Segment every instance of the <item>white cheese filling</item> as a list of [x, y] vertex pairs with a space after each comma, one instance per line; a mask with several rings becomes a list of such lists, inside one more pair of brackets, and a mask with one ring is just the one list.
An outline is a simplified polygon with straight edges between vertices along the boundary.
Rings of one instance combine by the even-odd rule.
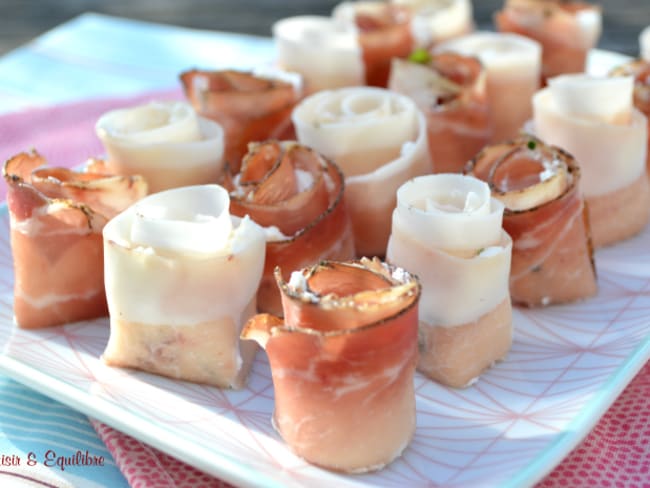
[[393, 215], [393, 227], [400, 227], [406, 231], [416, 240], [426, 245], [442, 249], [461, 251], [482, 249], [500, 241], [502, 216], [504, 207], [502, 203], [491, 197], [489, 186], [484, 182], [473, 177], [453, 174], [439, 174], [418, 177], [410, 180], [401, 186], [397, 192], [397, 206]]
[[278, 64], [285, 69], [299, 73], [304, 77], [306, 91], [310, 93], [325, 89], [364, 84], [364, 68], [361, 51], [356, 30], [348, 28], [330, 17], [318, 16], [297, 16], [284, 19], [275, 23], [272, 28], [278, 55]]
[[105, 284], [110, 314], [131, 322], [156, 325], [192, 325], [229, 318], [240, 327], [241, 316], [256, 294], [263, 270], [266, 243], [264, 231], [247, 217], [241, 219], [229, 216], [229, 201], [227, 191], [216, 185], [200, 185], [164, 191], [147, 197], [112, 219], [104, 228]]

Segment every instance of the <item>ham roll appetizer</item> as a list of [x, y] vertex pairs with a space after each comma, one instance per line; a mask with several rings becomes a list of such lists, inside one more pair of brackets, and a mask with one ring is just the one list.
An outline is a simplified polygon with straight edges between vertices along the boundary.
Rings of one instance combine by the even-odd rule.
[[493, 129], [491, 142], [499, 142], [515, 138], [532, 114], [531, 98], [540, 87], [541, 45], [537, 42], [523, 36], [507, 33], [477, 32], [442, 43], [433, 49], [435, 53], [452, 51], [467, 56], [478, 56], [486, 71], [486, 86], [491, 125]]
[[391, 4], [409, 7], [413, 14], [412, 27], [418, 47], [427, 48], [434, 44], [467, 34], [474, 30], [473, 11], [471, 0], [390, 0]]
[[581, 73], [585, 71], [588, 51], [597, 45], [602, 29], [602, 14], [599, 6], [580, 1], [552, 0], [506, 0], [503, 9], [495, 14], [495, 23], [498, 31], [519, 34], [535, 40], [542, 45], [542, 80], [568, 73]]
[[485, 87], [485, 73], [478, 58], [464, 56], [454, 53], [443, 53], [431, 56], [425, 51], [415, 51], [409, 60], [394, 59], [388, 89], [411, 97], [427, 118], [428, 146], [435, 173], [450, 173], [461, 172], [467, 162], [489, 142], [492, 130], [490, 122]]
[[321, 90], [363, 85], [365, 81], [365, 71], [361, 47], [356, 29], [342, 24], [330, 17], [320, 16], [297, 16], [280, 20], [273, 25], [272, 29], [277, 51], [277, 63], [282, 69], [300, 74], [304, 82], [304, 90], [307, 95]]
[[274, 270], [279, 265], [287, 274], [321, 260], [350, 260], [355, 254], [351, 222], [344, 201], [344, 178], [337, 166], [310, 149], [295, 142], [269, 141], [250, 145], [240, 173], [234, 176], [227, 172], [222, 183], [230, 193], [230, 213], [242, 217], [248, 215], [257, 223], [265, 228], [267, 237], [265, 267], [257, 295], [258, 311], [282, 315], [281, 297], [275, 281]]
[[336, 6], [332, 14], [333, 18], [348, 30], [356, 30], [364, 64], [365, 84], [377, 87], [387, 87], [392, 57], [405, 58], [412, 52], [416, 45], [411, 22], [411, 12], [409, 8], [384, 2], [370, 1], [347, 1]]
[[108, 157], [106, 161], [99, 161], [95, 163], [102, 170], [111, 174], [130, 175], [139, 174], [145, 178], [149, 186], [149, 193], [182, 186], [215, 182], [223, 169], [224, 134], [220, 124], [198, 116], [189, 104], [182, 102], [153, 102], [139, 106], [113, 110], [100, 117], [96, 124], [96, 133], [104, 146]]
[[575, 74], [557, 77], [549, 80], [549, 86], [534, 96], [534, 129], [537, 136], [546, 142], [566, 150], [576, 158], [581, 169], [581, 187], [586, 199], [594, 246], [599, 247], [609, 245], [635, 235], [643, 229], [650, 218], [650, 186], [646, 175], [647, 133], [647, 118], [633, 106], [633, 93], [634, 81], [632, 77], [605, 77], [599, 78], [586, 75]]
[[[635, 107], [646, 116], [646, 118], [650, 117], [650, 61], [642, 59], [636, 59], [622, 65], [611, 71], [610, 76], [631, 76], [634, 78], [633, 101]], [[646, 159], [646, 172], [650, 174], [650, 151], [647, 152]], [[650, 123], [648, 126], [648, 143], [650, 148]]]
[[386, 265], [378, 260], [364, 259], [360, 262], [324, 262], [292, 273], [288, 282], [278, 269], [276, 277], [282, 296], [284, 320], [268, 314], [257, 315], [247, 323], [242, 333], [242, 338], [256, 340], [266, 351], [270, 363], [275, 395], [274, 426], [295, 453], [309, 462], [325, 468], [346, 473], [361, 473], [381, 469], [403, 453], [415, 432], [415, 398], [413, 381], [417, 358], [418, 303], [421, 290], [417, 279], [402, 269]]
[[244, 385], [256, 351], [256, 344], [248, 342], [240, 344], [239, 334], [243, 325], [255, 312], [255, 299], [264, 264], [265, 242], [263, 230], [248, 218], [232, 218], [229, 213], [229, 199], [227, 191], [218, 185], [200, 185], [174, 189], [152, 195], [135, 204], [109, 222], [103, 231], [104, 243], [106, 294], [110, 316], [110, 337], [103, 355], [104, 362], [111, 366], [128, 367], [173, 378], [223, 387], [239, 388]]
[[417, 271], [422, 287], [422, 298], [419, 309], [419, 357], [418, 370], [430, 378], [445, 385], [460, 388], [471, 385], [480, 375], [496, 361], [504, 358], [512, 344], [512, 312], [508, 284], [511, 260], [512, 240], [502, 228], [503, 203], [491, 197], [488, 185], [473, 177], [457, 174], [439, 174], [414, 178], [400, 187], [397, 193], [397, 206], [393, 214], [392, 231], [387, 252], [387, 260], [394, 265]]
[[74, 172], [67, 169], [42, 167], [47, 161], [36, 152], [17, 154], [4, 164], [3, 175], [8, 185], [7, 202], [10, 215], [10, 234], [14, 265], [14, 314], [17, 325], [22, 328], [40, 328], [99, 317], [107, 314], [104, 286], [102, 240], [101, 233], [107, 221], [125, 208], [146, 195], [147, 185], [140, 176], [126, 177]]
[[428, 151], [426, 123], [425, 117], [408, 97], [384, 89], [369, 87], [354, 87], [317, 93], [303, 100], [293, 113], [293, 121], [299, 141], [334, 161], [344, 173], [346, 185], [346, 202], [351, 215], [357, 256], [384, 256], [390, 230], [390, 217], [395, 204], [395, 192], [400, 185], [411, 178], [431, 172], [431, 163]]
[[294, 139], [290, 116], [295, 105], [302, 96], [302, 81], [299, 75], [280, 71], [258, 72], [252, 73], [229, 70], [221, 71], [208, 71], [193, 70], [182, 73], [180, 76], [185, 93], [195, 110], [204, 117], [214, 120], [225, 130], [225, 160], [233, 172], [237, 172], [250, 142], [264, 140], [269, 138], [286, 139]]
[[580, 173], [578, 165], [572, 156], [556, 147], [549, 146], [531, 136], [523, 136], [516, 140], [487, 147], [468, 165], [468, 172], [488, 183], [493, 195], [505, 205], [503, 227], [513, 240], [513, 247], [510, 280], [510, 293], [513, 303], [528, 306], [545, 306], [550, 304], [568, 302], [594, 295], [598, 292], [588, 216], [580, 191]]

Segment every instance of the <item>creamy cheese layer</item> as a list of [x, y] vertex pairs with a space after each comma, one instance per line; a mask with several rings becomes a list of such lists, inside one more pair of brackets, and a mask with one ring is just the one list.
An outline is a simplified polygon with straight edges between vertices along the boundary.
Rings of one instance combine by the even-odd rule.
[[440, 174], [418, 177], [404, 184], [397, 192], [397, 206], [393, 214], [392, 229], [387, 252], [387, 261], [417, 273], [422, 285], [422, 298], [419, 308], [420, 321], [430, 326], [453, 327], [471, 322], [498, 306], [509, 295], [508, 286], [512, 240], [502, 229], [503, 204], [492, 198], [487, 184], [473, 177], [461, 175]]
[[295, 109], [292, 117], [299, 141], [334, 159], [347, 177], [370, 173], [399, 156], [407, 148], [406, 143], [416, 141], [419, 129], [418, 110], [413, 101], [406, 97], [381, 88], [363, 87], [353, 87], [320, 92], [305, 99]]
[[644, 170], [647, 148], [647, 120], [633, 105], [633, 81], [631, 77], [601, 78], [578, 74], [561, 76], [550, 80], [548, 87], [540, 91], [533, 97], [534, 117], [534, 128], [536, 135], [547, 143], [558, 146], [572, 154], [580, 164], [582, 176], [581, 186], [586, 197], [602, 195], [630, 185], [637, 180]]
[[222, 127], [215, 122], [198, 116], [188, 103], [175, 101], [172, 102], [153, 102], [139, 106], [114, 110], [106, 113], [96, 122], [96, 132], [105, 147], [108, 157], [108, 168], [119, 174], [140, 174], [146, 178], [151, 193], [175, 187], [205, 183], [216, 180], [223, 167], [224, 135]]
[[229, 198], [226, 190], [216, 185], [201, 185], [170, 190], [147, 197], [117, 216], [104, 227], [105, 281], [110, 314], [131, 322], [156, 325], [191, 325], [228, 317], [241, 326], [241, 315], [256, 293], [262, 274], [265, 252], [265, 232], [248, 218], [237, 219], [229, 215]]
[[272, 30], [276, 45], [279, 65], [285, 69], [299, 73], [305, 78], [305, 90], [310, 93], [326, 89], [331, 89], [345, 86], [362, 85], [364, 81], [364, 67], [361, 48], [358, 41], [356, 30], [348, 28], [330, 17], [318, 16], [297, 16], [280, 20], [273, 25]]
[[409, 180], [397, 190], [397, 206], [393, 214], [393, 228], [398, 227], [408, 231], [412, 238], [426, 245], [441, 249], [460, 250], [476, 250], [485, 248], [499, 242], [501, 237], [501, 225], [504, 207], [502, 203], [492, 198], [489, 186], [484, 182], [473, 177], [453, 174], [423, 176]]

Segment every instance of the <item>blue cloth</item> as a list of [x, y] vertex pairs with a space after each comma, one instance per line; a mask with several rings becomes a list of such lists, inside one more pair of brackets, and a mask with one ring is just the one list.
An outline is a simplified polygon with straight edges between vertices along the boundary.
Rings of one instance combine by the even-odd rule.
[[[86, 487], [98, 482], [98, 486], [115, 488], [128, 487], [128, 483], [114, 463], [109, 451], [97, 435], [85, 416], [6, 377], [0, 377], [0, 465], [19, 463], [23, 469], [21, 473], [32, 473], [36, 477], [44, 467], [54, 476], [62, 478], [75, 486]], [[4, 477], [0, 473], [0, 486], [13, 486], [1, 480], [14, 478]], [[0, 466], [0, 470], [8, 470], [15, 466]]]

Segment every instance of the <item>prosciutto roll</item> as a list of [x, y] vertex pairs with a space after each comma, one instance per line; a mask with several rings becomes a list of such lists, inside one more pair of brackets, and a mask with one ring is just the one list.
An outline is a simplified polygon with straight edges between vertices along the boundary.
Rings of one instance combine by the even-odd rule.
[[461, 172], [467, 162], [488, 143], [492, 133], [485, 89], [485, 73], [479, 60], [473, 57], [468, 57], [453, 53], [442, 53], [430, 57], [424, 50], [413, 54], [421, 57], [418, 61], [394, 59], [388, 89], [411, 97], [427, 118], [428, 144], [434, 171], [438, 173]]
[[633, 106], [632, 98], [634, 82], [632, 77], [598, 78], [585, 75], [565, 75], [549, 80], [549, 86], [534, 96], [534, 129], [538, 137], [571, 153], [580, 165], [582, 177], [582, 190], [586, 199], [594, 247], [606, 246], [635, 235], [643, 229], [650, 218], [650, 186], [646, 177], [647, 131], [647, 118]]
[[102, 243], [101, 232], [108, 219], [146, 194], [146, 184], [140, 176], [126, 177], [73, 172], [62, 168], [44, 168], [45, 159], [36, 152], [18, 154], [7, 161], [3, 169], [3, 175], [8, 185], [7, 202], [10, 215], [10, 234], [14, 265], [14, 314], [17, 325], [22, 328], [40, 328], [104, 316], [107, 312], [104, 288]]
[[411, 12], [409, 8], [383, 2], [369, 1], [362, 1], [350, 2], [346, 1], [336, 6], [331, 15], [348, 30], [356, 29], [358, 33], [358, 41], [361, 48], [366, 86], [387, 87], [392, 57], [405, 58], [412, 52], [416, 44], [411, 25]]
[[495, 14], [495, 23], [498, 31], [519, 34], [535, 40], [542, 45], [542, 76], [543, 80], [567, 73], [581, 73], [585, 71], [587, 55], [589, 50], [596, 46], [602, 31], [602, 15], [600, 7], [586, 2], [554, 0], [506, 0], [503, 9]]
[[234, 176], [227, 173], [222, 185], [230, 191], [230, 210], [232, 214], [241, 217], [248, 215], [267, 230], [266, 257], [263, 274], [257, 295], [258, 310], [278, 315], [282, 314], [281, 297], [274, 278], [274, 270], [278, 266], [289, 273], [321, 260], [346, 260], [354, 258], [354, 244], [351, 224], [344, 200], [344, 178], [338, 167], [307, 147], [294, 142], [267, 141], [250, 145], [240, 173]]
[[190, 70], [180, 75], [185, 93], [195, 110], [203, 116], [213, 120], [223, 127], [225, 134], [225, 160], [233, 172], [237, 172], [250, 142], [274, 138], [282, 139], [293, 138], [290, 116], [295, 105], [302, 96], [302, 82], [299, 75], [294, 73], [272, 72], [243, 72], [230, 70], [220, 71], [212, 71]]
[[226, 190], [216, 184], [186, 187], [165, 191], [145, 198], [114, 218], [104, 229], [105, 278], [111, 330], [109, 340], [103, 355], [104, 362], [110, 366], [129, 367], [173, 378], [223, 387], [239, 388], [244, 385], [255, 354], [255, 345], [251, 343], [240, 344], [239, 335], [244, 322], [255, 313], [255, 299], [264, 264], [265, 243], [263, 230], [249, 219], [232, 218], [229, 213], [229, 198]]
[[435, 47], [434, 52], [438, 53], [451, 51], [467, 56], [477, 56], [486, 70], [486, 86], [490, 117], [490, 122], [493, 128], [491, 142], [500, 142], [516, 137], [524, 125], [532, 116], [531, 98], [539, 88], [541, 67], [541, 44], [523, 36], [507, 33], [477, 32], [442, 43]]
[[[646, 116], [646, 118], [650, 117], [650, 61], [642, 59], [636, 59], [622, 65], [614, 69], [610, 74], [612, 76], [631, 76], [634, 78], [633, 101], [635, 107]], [[646, 155], [646, 172], [650, 174], [650, 150]], [[648, 129], [648, 143], [650, 146], [650, 123]]]
[[303, 77], [305, 94], [311, 94], [321, 90], [363, 85], [365, 81], [365, 71], [361, 47], [356, 29], [342, 24], [331, 17], [319, 16], [297, 16], [280, 20], [274, 24], [272, 29], [277, 51], [277, 62], [280, 67], [288, 71], [299, 73]]
[[468, 166], [468, 172], [489, 184], [493, 195], [505, 205], [503, 227], [513, 240], [513, 248], [510, 281], [510, 293], [512, 302], [527, 306], [536, 306], [567, 302], [595, 295], [597, 291], [596, 275], [587, 209], [580, 192], [580, 171], [577, 163], [572, 156], [556, 147], [546, 145], [536, 138], [523, 136], [515, 141], [493, 145], [485, 148]]
[[397, 193], [397, 206], [393, 213], [392, 231], [387, 252], [387, 260], [398, 266], [417, 271], [422, 285], [422, 298], [419, 309], [419, 355], [418, 370], [433, 380], [452, 387], [465, 387], [473, 383], [483, 371], [506, 355], [512, 343], [512, 312], [508, 286], [511, 258], [512, 240], [502, 228], [503, 204], [490, 196], [490, 190], [487, 184], [473, 177], [457, 174], [439, 174], [414, 178], [400, 187]]
[[223, 169], [224, 133], [220, 125], [210, 120], [198, 117], [190, 105], [183, 102], [153, 102], [139, 106], [112, 110], [101, 116], [96, 124], [96, 133], [105, 147], [108, 158], [103, 165], [105, 171], [114, 174], [128, 175], [139, 174], [145, 178], [149, 186], [150, 193], [176, 187], [215, 182]]
[[346, 202], [351, 214], [357, 256], [384, 256], [390, 231], [390, 216], [395, 204], [395, 192], [401, 184], [411, 178], [431, 172], [431, 163], [428, 151], [426, 123], [425, 117], [408, 97], [382, 89], [369, 87], [354, 87], [317, 93], [303, 100], [296, 108], [292, 116], [299, 142], [313, 148], [336, 163], [344, 173], [346, 186]]
[[413, 14], [413, 30], [418, 46], [426, 48], [441, 42], [470, 33], [474, 29], [473, 8], [470, 0], [390, 0], [392, 4], [409, 7]]
[[415, 431], [415, 399], [413, 381], [417, 356], [417, 322], [420, 287], [416, 278], [404, 270], [373, 260], [358, 262], [324, 262], [293, 273], [287, 283], [278, 269], [276, 277], [282, 296], [284, 320], [268, 314], [258, 315], [248, 322], [242, 334], [243, 338], [255, 340], [265, 349], [270, 362], [275, 394], [274, 426], [295, 453], [310, 462], [325, 468], [348, 473], [361, 473], [380, 469], [402, 454], [408, 445]]

